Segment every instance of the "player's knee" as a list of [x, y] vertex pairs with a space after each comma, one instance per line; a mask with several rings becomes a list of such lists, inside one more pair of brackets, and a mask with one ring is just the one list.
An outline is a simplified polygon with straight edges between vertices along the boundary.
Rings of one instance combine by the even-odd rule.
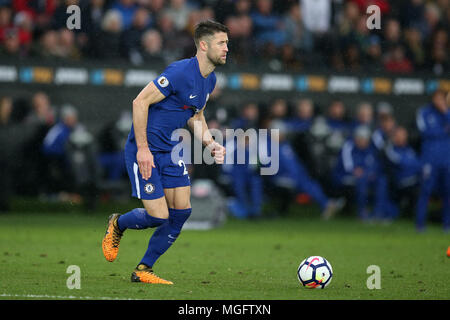
[[168, 219], [169, 215], [166, 202], [163, 196], [162, 198], [154, 200], [143, 200], [143, 203], [147, 214], [153, 217], [163, 219]]

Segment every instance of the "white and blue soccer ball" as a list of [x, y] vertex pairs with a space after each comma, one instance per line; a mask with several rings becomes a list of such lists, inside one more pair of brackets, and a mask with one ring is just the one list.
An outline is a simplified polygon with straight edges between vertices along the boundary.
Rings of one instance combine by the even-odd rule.
[[333, 271], [330, 263], [324, 258], [320, 256], [312, 256], [303, 260], [300, 264], [297, 271], [297, 275], [298, 279], [303, 286], [310, 289], [319, 288], [323, 289], [329, 285], [332, 279]]

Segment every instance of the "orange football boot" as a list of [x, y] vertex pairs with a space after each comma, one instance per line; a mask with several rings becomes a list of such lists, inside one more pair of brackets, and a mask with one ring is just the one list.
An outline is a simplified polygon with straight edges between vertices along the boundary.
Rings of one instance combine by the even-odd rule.
[[107, 261], [112, 262], [116, 259], [118, 253], [120, 241], [123, 234], [119, 229], [117, 225], [117, 220], [120, 215], [118, 214], [112, 214], [109, 218], [106, 232], [103, 238], [102, 245], [103, 253]]
[[450, 257], [450, 245], [447, 250], [447, 257]]
[[159, 277], [154, 274], [153, 269], [143, 264], [139, 264], [134, 271], [131, 276], [131, 282], [140, 282], [152, 284], [164, 284], [171, 285], [174, 283], [173, 282], [165, 280]]

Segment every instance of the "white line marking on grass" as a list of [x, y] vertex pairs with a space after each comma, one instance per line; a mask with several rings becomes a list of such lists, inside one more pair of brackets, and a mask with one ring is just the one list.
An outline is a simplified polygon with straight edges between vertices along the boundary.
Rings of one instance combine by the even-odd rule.
[[0, 294], [0, 297], [8, 297], [23, 298], [50, 299], [62, 299], [66, 300], [69, 299], [90, 300], [141, 300], [139, 299], [128, 298], [108, 297], [104, 297], [74, 296], [65, 296], [53, 295], [49, 295], [43, 294], [45, 295], [25, 294], [10, 294], [2, 293], [4, 294]]

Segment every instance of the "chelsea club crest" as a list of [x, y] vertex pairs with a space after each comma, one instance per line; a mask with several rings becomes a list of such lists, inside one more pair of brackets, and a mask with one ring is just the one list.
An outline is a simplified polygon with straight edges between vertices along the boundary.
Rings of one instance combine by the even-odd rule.
[[147, 183], [144, 187], [144, 191], [148, 194], [150, 194], [154, 192], [155, 188], [153, 184], [151, 183]]

